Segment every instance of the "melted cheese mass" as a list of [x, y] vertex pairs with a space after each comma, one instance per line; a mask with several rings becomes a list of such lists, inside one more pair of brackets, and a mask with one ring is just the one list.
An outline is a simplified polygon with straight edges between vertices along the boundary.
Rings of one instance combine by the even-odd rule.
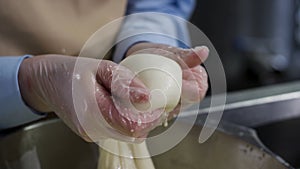
[[[150, 105], [140, 104], [134, 104], [134, 107], [140, 110], [155, 110], [159, 108], [164, 108], [165, 112], [168, 113], [174, 109], [180, 100], [182, 81], [182, 71], [179, 65], [175, 61], [159, 55], [149, 54], [136, 54], [128, 57], [119, 64], [126, 67], [136, 74], [136, 76], [151, 90]], [[112, 153], [100, 148], [100, 156], [98, 164], [98, 169], [153, 169], [155, 168], [148, 151], [146, 143], [137, 144], [127, 143], [112, 139], [108, 139], [103, 142], [105, 147], [114, 153]], [[135, 157], [148, 157], [146, 158], [133, 158]], [[165, 117], [167, 119], [167, 113]]]

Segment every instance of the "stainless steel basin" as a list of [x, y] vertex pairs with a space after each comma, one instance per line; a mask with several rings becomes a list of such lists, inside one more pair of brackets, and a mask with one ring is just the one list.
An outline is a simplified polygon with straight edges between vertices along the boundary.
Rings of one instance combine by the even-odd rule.
[[[97, 147], [95, 144], [85, 142], [68, 129], [59, 119], [53, 119], [52, 120], [42, 121], [18, 130], [0, 138], [0, 168], [3, 169], [96, 169], [98, 156], [99, 155]], [[237, 128], [233, 126], [220, 125], [220, 127], [208, 141], [202, 144], [197, 142], [201, 126], [199, 124], [194, 126], [188, 136], [175, 147], [166, 153], [153, 157], [154, 163], [157, 169], [236, 169], [282, 169], [291, 168], [279, 158], [275, 156], [261, 145], [255, 138], [255, 133], [251, 130], [244, 128]], [[153, 133], [158, 132], [163, 129], [158, 129]]]

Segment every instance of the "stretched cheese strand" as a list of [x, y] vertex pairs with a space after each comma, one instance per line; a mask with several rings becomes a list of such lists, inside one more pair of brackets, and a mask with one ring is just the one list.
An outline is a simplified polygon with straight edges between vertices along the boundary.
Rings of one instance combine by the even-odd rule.
[[[120, 160], [119, 156], [118, 156], [106, 151], [106, 150], [99, 148], [100, 156], [99, 155], [98, 165], [98, 169], [119, 169], [120, 167]], [[109, 150], [117, 154], [119, 153], [119, 148], [118, 144], [116, 140], [111, 140], [107, 139], [103, 144], [103, 146], [108, 147], [111, 149]]]
[[149, 151], [148, 152], [147, 146], [145, 142], [144, 142], [140, 144], [132, 144], [131, 147], [131, 151], [133, 152], [134, 156], [139, 157], [149, 157], [149, 158], [140, 158], [135, 160], [136, 168], [139, 169], [153, 169], [155, 168], [153, 164], [152, 159], [150, 157]]
[[[99, 149], [100, 153], [100, 156], [98, 162], [98, 169], [155, 169], [155, 168], [151, 159], [145, 142], [144, 142], [140, 144], [132, 144], [119, 141], [111, 139], [108, 139], [104, 141], [107, 147], [108, 146], [112, 146], [108, 148], [113, 152], [109, 152], [103, 149]], [[135, 157], [149, 157], [147, 158], [133, 158]]]
[[[135, 104], [134, 107], [140, 110], [155, 110], [159, 108], [165, 108], [165, 112], [168, 113], [174, 109], [178, 103], [180, 99], [181, 94], [182, 76], [182, 71], [179, 65], [174, 61], [165, 57], [157, 55], [151, 54], [137, 54], [129, 57], [124, 60], [120, 64], [128, 68], [133, 72], [136, 73], [137, 77], [151, 90], [150, 106], [143, 104]], [[104, 145], [110, 150], [112, 150], [115, 154], [105, 151], [107, 150], [100, 149], [100, 156], [98, 164], [98, 169], [153, 169], [155, 168], [151, 159], [145, 142], [138, 144], [133, 144], [122, 142], [116, 140], [110, 139], [104, 140]], [[133, 158], [135, 157], [149, 157], [147, 158]]]
[[132, 168], [134, 169], [138, 169], [135, 164], [135, 159], [133, 158], [134, 156], [131, 148], [129, 143], [128, 143], [117, 141], [118, 143], [119, 148], [120, 152], [120, 156], [121, 168], [124, 169], [122, 168], [128, 169]]

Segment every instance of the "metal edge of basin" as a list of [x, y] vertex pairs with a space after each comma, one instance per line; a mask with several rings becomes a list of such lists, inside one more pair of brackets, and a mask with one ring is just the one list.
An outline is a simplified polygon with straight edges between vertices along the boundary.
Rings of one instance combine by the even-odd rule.
[[[223, 121], [227, 121], [232, 123], [253, 128], [271, 123], [300, 117], [300, 81], [291, 82], [275, 85], [234, 92], [228, 93], [226, 95], [226, 103], [223, 114], [222, 119]], [[223, 105], [211, 106], [212, 96], [207, 96], [201, 103], [199, 107], [198, 114], [207, 115], [205, 114], [211, 113], [218, 112], [222, 110]], [[196, 111], [187, 109], [185, 113], [181, 117], [193, 115]], [[218, 95], [212, 97], [218, 97]]]

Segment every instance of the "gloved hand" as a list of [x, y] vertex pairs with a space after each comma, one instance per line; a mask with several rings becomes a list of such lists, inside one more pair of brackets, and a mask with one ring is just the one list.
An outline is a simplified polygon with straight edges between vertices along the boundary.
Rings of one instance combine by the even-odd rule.
[[[34, 109], [41, 112], [54, 112], [76, 133], [87, 141], [93, 141], [104, 138], [113, 138], [125, 141], [132, 141], [132, 138], [123, 135], [138, 137], [144, 136], [160, 122], [159, 118], [163, 112], [159, 110], [152, 112], [146, 112], [153, 116], [141, 117], [138, 114], [130, 113], [130, 110], [124, 110], [122, 113], [130, 114], [130, 118], [124, 118], [122, 114], [118, 112], [112, 99], [112, 94], [121, 100], [129, 95], [130, 101], [138, 103], [144, 103], [149, 101], [149, 91], [141, 81], [134, 77], [133, 73], [124, 67], [118, 65], [110, 61], [85, 58], [80, 58], [80, 62], [82, 66], [80, 72], [74, 72], [75, 63], [77, 58], [68, 56], [58, 55], [42, 55], [24, 60], [20, 66], [19, 75], [19, 84], [22, 97], [27, 104]], [[75, 93], [76, 97], [80, 97], [80, 104], [83, 109], [79, 113], [75, 111], [74, 100], [72, 90], [76, 87]], [[112, 78], [113, 74], [117, 75], [116, 80], [112, 82]], [[141, 119], [142, 123], [137, 125], [137, 119]], [[114, 83], [114, 90], [110, 89], [112, 83]], [[81, 85], [74, 86], [77, 82]], [[94, 103], [91, 98], [96, 98]], [[76, 92], [82, 93], [76, 96]], [[103, 116], [99, 116], [100, 111]]]
[[201, 65], [207, 58], [209, 53], [209, 49], [205, 46], [197, 47], [193, 49], [184, 49], [170, 46], [162, 44], [158, 44], [150, 43], [144, 42], [146, 43], [139, 43], [134, 45], [130, 48], [126, 54], [127, 57], [133, 54], [140, 53], [158, 54], [172, 59], [174, 60], [181, 66], [183, 74], [182, 87], [181, 101], [178, 105], [173, 111], [169, 113], [169, 120], [175, 116], [179, 113], [181, 107], [186, 107], [194, 103], [201, 101], [204, 97], [206, 93], [208, 88], [207, 75], [206, 70]]

